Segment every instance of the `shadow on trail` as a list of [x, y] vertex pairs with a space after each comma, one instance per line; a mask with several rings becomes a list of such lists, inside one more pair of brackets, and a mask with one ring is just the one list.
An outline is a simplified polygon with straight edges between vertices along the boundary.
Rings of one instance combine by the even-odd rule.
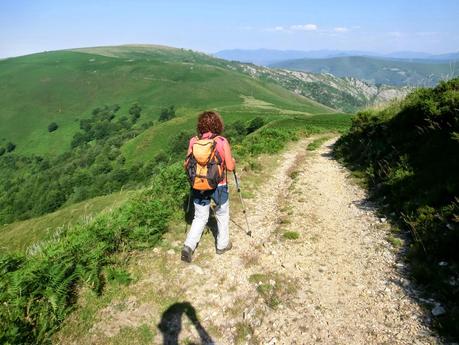
[[[198, 333], [200, 338], [200, 344], [210, 345], [215, 343], [199, 321], [195, 308], [188, 302], [174, 303], [163, 313], [158, 328], [163, 333], [163, 345], [179, 345], [179, 335], [182, 329], [182, 321], [183, 315], [186, 315]], [[196, 344], [198, 343], [190, 342], [186, 344]]]
[[320, 154], [321, 156], [329, 159], [332, 160], [334, 159], [333, 148], [334, 150], [334, 143], [330, 144], [324, 146], [329, 150]]

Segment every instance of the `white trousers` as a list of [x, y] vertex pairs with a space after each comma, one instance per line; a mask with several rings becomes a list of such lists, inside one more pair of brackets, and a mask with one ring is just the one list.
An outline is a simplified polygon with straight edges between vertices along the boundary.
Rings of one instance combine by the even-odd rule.
[[[184, 244], [189, 247], [194, 251], [201, 237], [209, 218], [210, 204], [205, 206], [194, 203], [195, 211], [193, 221]], [[229, 243], [229, 199], [227, 202], [216, 208], [215, 215], [218, 227], [217, 242], [217, 249], [225, 249]]]

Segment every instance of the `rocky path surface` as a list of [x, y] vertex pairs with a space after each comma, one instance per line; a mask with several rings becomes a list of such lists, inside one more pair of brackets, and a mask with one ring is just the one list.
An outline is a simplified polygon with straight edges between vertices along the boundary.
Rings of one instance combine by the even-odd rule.
[[[365, 192], [348, 178], [348, 172], [330, 157], [332, 138], [315, 151], [306, 151], [308, 140], [299, 141], [278, 157], [279, 165], [255, 192], [252, 198], [246, 200], [253, 237], [249, 237], [236, 225], [245, 226], [241, 212], [234, 212], [231, 227], [234, 248], [223, 255], [216, 255], [212, 237], [207, 234], [198, 248], [191, 264], [181, 263], [179, 255], [181, 241], [172, 238], [170, 248], [159, 248], [139, 256], [136, 263], [143, 277], [131, 287], [123, 308], [112, 305], [100, 311], [99, 320], [89, 332], [88, 342], [92, 342], [103, 334], [108, 340], [123, 328], [146, 324], [156, 329], [154, 344], [318, 344], [435, 344], [436, 340], [424, 322], [426, 316], [416, 302], [407, 293], [409, 282], [400, 272], [403, 263], [398, 262], [397, 255], [386, 239], [390, 226], [379, 219], [365, 197]], [[238, 203], [233, 196], [232, 203]]]

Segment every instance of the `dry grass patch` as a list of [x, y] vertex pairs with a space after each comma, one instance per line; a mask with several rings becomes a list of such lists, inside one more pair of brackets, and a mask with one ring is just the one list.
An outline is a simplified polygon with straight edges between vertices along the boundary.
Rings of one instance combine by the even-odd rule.
[[248, 322], [244, 321], [242, 322], [238, 322], [235, 326], [236, 330], [235, 331], [234, 343], [237, 344], [259, 344], [258, 340], [254, 337], [254, 329]]
[[254, 274], [249, 277], [249, 282], [255, 284], [257, 291], [264, 301], [270, 308], [275, 309], [282, 303], [288, 303], [291, 297], [296, 294], [297, 288], [295, 281], [291, 278], [283, 274], [277, 273], [261, 273], [257, 274]]

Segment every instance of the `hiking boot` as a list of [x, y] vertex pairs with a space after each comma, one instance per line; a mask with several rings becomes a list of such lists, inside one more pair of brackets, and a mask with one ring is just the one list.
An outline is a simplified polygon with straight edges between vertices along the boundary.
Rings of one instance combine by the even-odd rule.
[[190, 263], [192, 260], [192, 256], [193, 252], [191, 248], [185, 245], [184, 246], [181, 253], [181, 259], [182, 261]]
[[223, 249], [218, 249], [217, 247], [216, 253], [219, 254], [223, 254], [223, 253], [232, 249], [232, 242], [230, 241], [227, 246], [227, 247]]

